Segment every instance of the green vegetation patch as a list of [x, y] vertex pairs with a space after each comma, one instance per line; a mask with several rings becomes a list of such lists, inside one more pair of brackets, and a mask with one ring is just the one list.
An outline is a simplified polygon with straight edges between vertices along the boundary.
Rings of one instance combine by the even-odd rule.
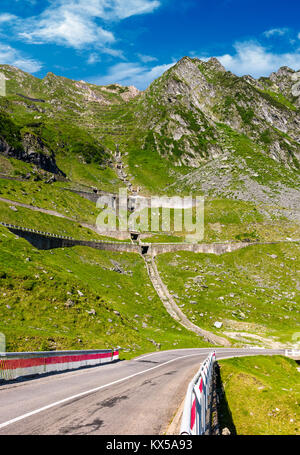
[[80, 221], [95, 224], [99, 211], [96, 207], [96, 204], [74, 193], [64, 189], [65, 184], [58, 182], [50, 184], [43, 182], [9, 180], [0, 178], [0, 197], [33, 206], [49, 210], [55, 211], [67, 217], [74, 219], [74, 221]]
[[[300, 319], [299, 313], [300, 307], [300, 300], [297, 277], [300, 266], [299, 244], [283, 244], [249, 246], [231, 253], [220, 255], [183, 252], [173, 253], [168, 253], [157, 256], [156, 260], [163, 280], [173, 294], [177, 303], [183, 311], [195, 324], [208, 330], [223, 334], [245, 346], [249, 343], [276, 346], [276, 342], [291, 343], [294, 333], [299, 331]], [[216, 329], [213, 324], [218, 321], [223, 323], [221, 329]]]
[[[221, 427], [232, 427], [232, 422], [238, 435], [300, 435], [300, 387], [298, 366], [295, 361], [281, 356], [255, 356], [229, 359], [219, 361], [221, 377], [225, 393], [225, 400], [223, 400], [223, 415], [220, 420]], [[231, 416], [231, 421], [227, 419], [224, 410], [225, 402], [228, 406]]]
[[123, 348], [122, 356], [128, 358], [146, 352], [158, 350], [202, 346], [208, 345], [201, 338], [183, 328], [169, 316], [157, 295], [148, 277], [144, 261], [139, 255], [132, 253], [118, 253], [96, 250], [84, 247], [78, 247], [41, 251], [35, 249], [24, 240], [16, 237], [7, 230], [0, 227], [0, 331], [6, 334], [8, 351], [106, 348], [119, 345]]
[[65, 219], [43, 213], [26, 208], [12, 205], [14, 204], [5, 203], [0, 201], [0, 221], [6, 223], [18, 226], [59, 235], [60, 236], [69, 236], [79, 240], [90, 240], [97, 239], [100, 241], [105, 239], [100, 236], [94, 231], [87, 228], [83, 227], [78, 223]]

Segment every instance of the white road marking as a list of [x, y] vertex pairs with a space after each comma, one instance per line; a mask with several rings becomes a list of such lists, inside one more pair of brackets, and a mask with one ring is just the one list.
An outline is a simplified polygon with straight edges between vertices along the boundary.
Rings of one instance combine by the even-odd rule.
[[101, 386], [89, 390], [66, 398], [50, 404], [33, 411], [27, 413], [15, 418], [1, 424], [0, 425], [0, 429], [24, 419], [54, 407], [72, 400], [89, 394], [100, 390], [107, 387], [123, 382], [136, 376], [140, 375], [168, 364], [183, 358], [194, 356], [199, 356], [200, 352], [196, 354], [191, 354], [183, 356], [178, 357], [174, 359], [168, 361], [156, 366], [131, 375]]
[[167, 354], [174, 352], [174, 353], [180, 351], [187, 351], [191, 350], [194, 351], [197, 349], [199, 350], [199, 354], [205, 354], [207, 350], [208, 351], [214, 351], [214, 349], [212, 348], [184, 348], [180, 349], [177, 349], [160, 352], [162, 351], [158, 351], [154, 352], [138, 357], [131, 359], [135, 361], [136, 361], [158, 354], [168, 353]]
[[158, 351], [154, 352], [138, 357], [132, 359], [130, 360], [138, 361], [145, 358], [158, 354], [169, 353], [181, 351], [186, 351], [193, 350], [191, 351], [199, 350], [199, 354], [206, 354], [207, 352], [207, 356], [210, 352], [216, 351], [216, 354], [221, 354], [231, 352], [231, 353], [240, 352], [240, 350], [239, 349], [227, 348], [207, 347], [209, 348], [184, 348], [165, 351]]

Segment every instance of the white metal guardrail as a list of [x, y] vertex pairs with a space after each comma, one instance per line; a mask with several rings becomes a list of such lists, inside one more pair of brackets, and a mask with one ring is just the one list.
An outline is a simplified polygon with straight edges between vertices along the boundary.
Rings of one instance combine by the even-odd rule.
[[43, 374], [60, 371], [66, 371], [88, 366], [94, 366], [115, 361], [119, 359], [119, 349], [99, 350], [71, 351], [58, 351], [36, 352], [0, 353], [0, 380], [13, 380], [21, 377], [35, 375]]
[[204, 435], [207, 429], [207, 411], [209, 403], [209, 396], [211, 388], [213, 369], [216, 358], [215, 352], [212, 352], [202, 364], [199, 370], [192, 380], [189, 384], [185, 400], [183, 414], [181, 424], [180, 434], [195, 435]]

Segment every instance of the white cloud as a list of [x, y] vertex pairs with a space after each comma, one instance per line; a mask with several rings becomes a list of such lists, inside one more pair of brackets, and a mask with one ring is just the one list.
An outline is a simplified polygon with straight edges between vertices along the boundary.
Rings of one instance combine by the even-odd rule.
[[272, 36], [282, 36], [286, 35], [289, 31], [289, 29], [287, 28], [274, 28], [269, 30], [268, 30], [263, 33], [267, 38], [270, 38]]
[[[50, 6], [43, 11], [39, 16], [24, 18], [16, 18], [13, 28], [17, 36], [22, 39], [34, 44], [51, 43], [68, 46], [78, 49], [92, 45], [99, 47], [110, 45], [115, 42], [115, 36], [107, 27], [107, 22], [119, 21], [134, 15], [150, 13], [160, 6], [160, 2], [156, 0], [89, 0], [89, 3], [84, 0], [52, 0]], [[101, 26], [97, 23], [100, 20], [105, 23]]]
[[136, 54], [143, 63], [148, 63], [153, 62], [159, 60], [155, 57], [154, 57], [142, 54], [138, 53], [140, 54]]
[[[271, 72], [276, 71], [282, 66], [288, 66], [296, 70], [300, 70], [300, 51], [298, 50], [288, 53], [277, 54], [269, 50], [256, 42], [249, 41], [247, 42], [240, 42], [234, 44], [235, 52], [233, 55], [227, 54], [215, 57], [222, 63], [222, 65], [227, 69], [238, 75], [250, 74], [254, 77], [268, 76]], [[199, 58], [203, 60], [207, 60], [207, 58]]]
[[85, 15], [91, 17], [100, 18], [108, 21], [121, 20], [136, 15], [151, 13], [160, 6], [160, 1], [156, 0], [89, 0], [89, 3], [84, 0], [54, 0], [54, 6], [52, 9], [58, 10], [58, 9], [71, 11], [77, 14]]
[[106, 10], [107, 17], [112, 19], [116, 16], [120, 19], [124, 19], [134, 15], [138, 15], [142, 14], [151, 13], [160, 6], [160, 2], [156, 0], [118, 0], [106, 1], [104, 0], [102, 3], [109, 5], [107, 11]]
[[87, 62], [88, 64], [92, 65], [100, 61], [101, 60], [98, 54], [94, 53], [90, 54], [88, 59]]
[[32, 43], [38, 44], [45, 43], [53, 43], [78, 48], [92, 44], [97, 43], [104, 45], [115, 41], [114, 35], [110, 32], [105, 30], [94, 22], [92, 18], [86, 15], [81, 15], [64, 8], [60, 10], [50, 10], [45, 12], [41, 17], [23, 21], [23, 31], [17, 35]]
[[106, 85], [114, 83], [118, 83], [125, 86], [133, 85], [143, 91], [152, 81], [160, 76], [172, 66], [175, 64], [173, 63], [160, 65], [150, 68], [141, 65], [137, 63], [120, 63], [110, 67], [107, 75], [97, 77], [90, 79], [90, 82], [100, 85]]
[[4, 13], [0, 15], [0, 24], [7, 23], [9, 23], [17, 19], [17, 16], [16, 16], [8, 13]]
[[0, 44], [0, 63], [14, 66], [19, 68], [27, 72], [33, 73], [37, 72], [42, 68], [42, 64], [39, 62], [30, 58], [28, 58], [23, 55], [17, 50], [8, 45]]
[[107, 47], [101, 47], [101, 52], [105, 54], [107, 54], [113, 57], [117, 57], [121, 59], [126, 60], [124, 56], [124, 54], [122, 50], [118, 49], [114, 49]]

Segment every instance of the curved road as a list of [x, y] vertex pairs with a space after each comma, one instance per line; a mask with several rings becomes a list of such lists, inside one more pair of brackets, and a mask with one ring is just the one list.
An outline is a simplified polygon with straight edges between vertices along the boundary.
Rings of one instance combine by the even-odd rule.
[[[213, 348], [187, 349], [159, 352], [145, 355], [132, 360], [49, 376], [23, 382], [17, 382], [0, 386], [0, 435], [17, 434], [61, 434], [146, 435], [155, 435], [164, 434], [185, 395], [188, 384], [204, 359]], [[284, 351], [216, 348], [217, 359], [241, 355], [284, 354]]]

